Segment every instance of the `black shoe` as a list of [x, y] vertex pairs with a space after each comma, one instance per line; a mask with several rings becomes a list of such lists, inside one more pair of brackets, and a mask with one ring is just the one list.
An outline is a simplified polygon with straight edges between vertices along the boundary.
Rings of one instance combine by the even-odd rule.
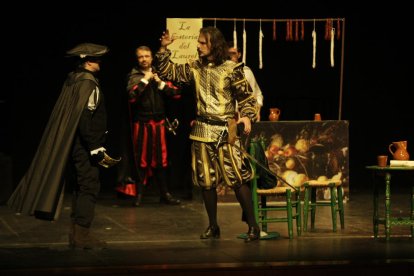
[[245, 238], [245, 242], [249, 242], [257, 240], [260, 238], [260, 228], [256, 227], [249, 227], [249, 229], [247, 233], [247, 237]]
[[200, 239], [216, 239], [220, 238], [220, 228], [217, 226], [208, 226], [208, 227], [205, 231], [205, 232], [200, 235]]
[[133, 200], [132, 206], [137, 207], [139, 207], [141, 205], [142, 199], [142, 194], [138, 194], [134, 201]]
[[166, 194], [160, 197], [160, 203], [163, 203], [171, 205], [178, 205], [182, 202], [181, 201], [173, 197], [170, 193], [166, 193]]

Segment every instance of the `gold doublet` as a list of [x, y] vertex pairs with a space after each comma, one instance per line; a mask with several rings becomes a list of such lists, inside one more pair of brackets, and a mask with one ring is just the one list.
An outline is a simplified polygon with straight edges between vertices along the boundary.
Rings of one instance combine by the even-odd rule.
[[237, 64], [231, 61], [226, 61], [220, 65], [208, 64], [202, 64], [199, 60], [184, 64], [175, 64], [170, 61], [171, 52], [169, 50], [156, 54], [159, 75], [163, 78], [176, 82], [188, 83], [193, 81], [195, 85], [196, 112], [197, 116], [189, 137], [193, 140], [192, 151], [192, 157], [193, 179], [194, 183], [207, 189], [214, 187], [223, 179], [229, 187], [236, 187], [251, 179], [252, 174], [250, 166], [237, 149], [226, 143], [221, 144], [217, 149], [216, 144], [224, 130], [227, 130], [227, 120], [235, 117], [237, 110], [241, 117], [248, 117], [253, 123], [256, 119], [256, 110], [257, 102], [243, 72], [243, 64]]
[[[168, 49], [166, 52], [156, 54], [159, 64], [159, 75], [173, 81], [189, 83], [194, 80], [195, 86], [195, 96], [197, 104], [196, 110], [197, 116], [209, 120], [226, 123], [228, 119], [234, 118], [237, 111], [238, 106], [241, 117], [247, 116], [254, 122], [256, 118], [256, 106], [257, 102], [253, 94], [252, 90], [245, 77], [242, 63], [237, 64], [231, 61], [226, 61], [219, 65], [212, 64], [204, 65], [198, 60], [191, 63], [183, 64], [173, 64], [169, 59], [171, 53]], [[191, 131], [190, 139], [203, 142], [216, 142], [220, 134], [227, 126], [216, 124], [207, 123], [203, 121], [197, 120]]]
[[[197, 114], [198, 116], [212, 121], [225, 122], [230, 118], [234, 118], [236, 111], [236, 96], [237, 91], [247, 92], [245, 96], [249, 97], [250, 88], [245, 80], [243, 75], [238, 73], [238, 66], [234, 62], [228, 61], [218, 66], [211, 64], [204, 66], [199, 62], [194, 62], [191, 69], [195, 79], [196, 86]], [[222, 132], [227, 126], [202, 122], [197, 120], [190, 135], [190, 139], [205, 142], [216, 142]]]

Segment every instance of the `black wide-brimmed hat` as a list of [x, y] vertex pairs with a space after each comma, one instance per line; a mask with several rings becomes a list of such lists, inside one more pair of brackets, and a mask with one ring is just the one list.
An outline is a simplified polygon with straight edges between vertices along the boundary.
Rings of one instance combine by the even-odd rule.
[[70, 50], [66, 51], [67, 57], [78, 57], [82, 59], [89, 57], [100, 57], [107, 53], [110, 49], [106, 46], [92, 43], [81, 43]]

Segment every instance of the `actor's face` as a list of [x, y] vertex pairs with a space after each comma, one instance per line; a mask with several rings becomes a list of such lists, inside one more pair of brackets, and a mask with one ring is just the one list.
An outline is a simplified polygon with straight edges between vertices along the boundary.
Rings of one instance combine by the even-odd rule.
[[84, 68], [92, 72], [96, 72], [100, 71], [100, 61], [96, 60], [97, 61], [87, 61], [84, 66]]
[[151, 51], [139, 49], [136, 53], [138, 64], [141, 69], [146, 70], [150, 68], [153, 60]]
[[236, 49], [238, 48], [229, 48], [228, 53], [231, 60], [237, 63], [241, 55], [241, 53]]
[[197, 49], [199, 57], [204, 57], [208, 59], [211, 53], [211, 43], [208, 37], [207, 38], [204, 34], [200, 33], [198, 40]]

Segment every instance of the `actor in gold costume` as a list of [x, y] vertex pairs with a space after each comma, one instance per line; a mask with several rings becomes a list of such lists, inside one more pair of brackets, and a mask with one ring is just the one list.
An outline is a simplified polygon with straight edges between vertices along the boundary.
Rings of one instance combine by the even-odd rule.
[[196, 117], [190, 135], [192, 141], [192, 171], [194, 184], [201, 187], [204, 202], [209, 219], [209, 225], [199, 238], [203, 239], [220, 238], [220, 229], [217, 222], [217, 197], [216, 186], [223, 181], [234, 190], [237, 198], [243, 210], [246, 214], [246, 220], [249, 227], [245, 240], [247, 242], [259, 239], [260, 231], [254, 215], [250, 188], [246, 185], [253, 175], [250, 164], [235, 145], [240, 146], [240, 139], [232, 139], [234, 135], [228, 135], [231, 122], [244, 125], [244, 132], [249, 133], [251, 129], [251, 123], [256, 120], [257, 108], [257, 102], [243, 72], [243, 64], [237, 64], [232, 61], [228, 60], [228, 49], [226, 41], [220, 30], [214, 27], [205, 27], [200, 30], [197, 47], [199, 59], [185, 64], [175, 64], [170, 60], [171, 52], [166, 47], [175, 40], [168, 31], [164, 32], [160, 40], [161, 44], [160, 50], [156, 55], [159, 77], [175, 82], [188, 83], [193, 82], [195, 88], [196, 110]]

